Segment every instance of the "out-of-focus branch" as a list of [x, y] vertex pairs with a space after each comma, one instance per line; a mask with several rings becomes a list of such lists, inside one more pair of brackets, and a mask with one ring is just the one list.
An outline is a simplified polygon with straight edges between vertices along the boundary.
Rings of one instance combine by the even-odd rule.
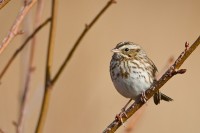
[[[28, 61], [28, 67], [27, 72], [28, 70], [26, 77], [25, 86], [24, 93], [22, 97], [22, 102], [25, 101], [26, 93], [29, 90], [27, 90], [29, 87], [29, 85], [31, 74], [32, 73], [34, 69], [33, 62], [34, 58], [34, 54], [36, 42], [36, 37], [35, 35], [32, 39], [30, 50], [30, 53]], [[38, 0], [36, 11], [35, 21], [34, 25], [34, 29], [35, 29], [39, 26], [41, 17], [42, 10], [43, 8], [43, 4], [44, 0]]]
[[48, 19], [44, 21], [41, 25], [37, 27], [29, 37], [27, 37], [27, 38], [24, 42], [15, 52], [9, 60], [0, 74], [0, 81], [11, 64], [17, 56], [24, 48], [33, 37], [47, 24], [51, 21], [51, 18], [48, 18]]
[[57, 73], [56, 74], [53, 78], [52, 80], [52, 84], [54, 84], [57, 80], [60, 75], [64, 69], [67, 63], [68, 63], [72, 56], [75, 51], [79, 45], [82, 39], [83, 39], [86, 34], [91, 28], [104, 12], [114, 3], [116, 3], [116, 1], [114, 0], [109, 0], [108, 2], [103, 8], [95, 17], [91, 22], [90, 24], [86, 24], [85, 27], [85, 29], [84, 29], [75, 43], [67, 56], [64, 61], [60, 68], [59, 68]]
[[20, 11], [15, 21], [10, 30], [8, 34], [3, 40], [1, 45], [0, 46], [0, 55], [3, 51], [8, 45], [11, 41], [17, 34], [21, 33], [22, 32], [18, 30], [20, 25], [24, 18], [27, 14], [29, 11], [33, 6], [36, 2], [38, 0], [32, 0], [29, 2], [24, 2], [24, 6], [23, 7]]
[[[186, 69], [179, 69], [180, 67], [193, 51], [197, 48], [200, 43], [200, 35], [196, 41], [195, 41], [191, 47], [189, 47], [189, 45], [186, 41], [185, 45], [185, 49], [180, 55], [176, 61], [174, 63], [156, 83], [152, 85], [149, 89], [145, 91], [145, 94], [148, 101], [164, 84], [175, 75], [178, 74], [182, 74], [186, 72]], [[123, 122], [124, 122], [132, 116], [136, 111], [142, 107], [145, 103], [141, 101], [137, 101], [133, 103], [125, 112], [127, 116], [123, 115], [122, 118]], [[122, 124], [119, 120], [116, 119], [102, 132], [107, 133], [112, 133], [116, 131]]]
[[58, 6], [58, 0], [52, 0], [51, 19], [52, 17], [51, 23], [49, 35], [49, 39], [47, 51], [45, 71], [45, 83], [43, 96], [42, 103], [41, 107], [38, 121], [35, 133], [42, 133], [43, 131], [44, 126], [48, 110], [50, 95], [51, 97], [51, 87], [52, 89], [51, 80], [51, 68], [53, 60], [53, 53], [55, 40], [56, 26], [56, 21]]
[[0, 0], [0, 10], [2, 8], [7, 4], [8, 4], [9, 1], [10, 3], [10, 0]]
[[[28, 67], [25, 80], [25, 86], [23, 91], [22, 100], [20, 101], [21, 103], [20, 111], [19, 112], [19, 116], [16, 128], [16, 133], [22, 133], [24, 124], [24, 122], [26, 114], [28, 97], [30, 88], [29, 85], [31, 80], [31, 76], [34, 69], [33, 63], [35, 50], [36, 41], [36, 37], [35, 35], [32, 39], [30, 50], [28, 62], [28, 66], [26, 67]], [[40, 21], [42, 13], [43, 8], [44, 0], [38, 0], [36, 11], [34, 27], [34, 29], [36, 29], [40, 23]]]

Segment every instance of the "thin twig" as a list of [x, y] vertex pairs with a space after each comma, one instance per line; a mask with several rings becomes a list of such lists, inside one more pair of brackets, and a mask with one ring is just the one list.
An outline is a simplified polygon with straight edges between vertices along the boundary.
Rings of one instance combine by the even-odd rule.
[[48, 46], [47, 51], [45, 74], [45, 83], [43, 96], [41, 108], [39, 117], [35, 133], [42, 133], [43, 131], [44, 126], [47, 114], [48, 109], [49, 101], [51, 94], [51, 87], [52, 89], [51, 82], [51, 69], [53, 58], [53, 51], [55, 40], [56, 21], [58, 6], [58, 0], [52, 0], [52, 4], [51, 17], [52, 17], [50, 29], [49, 38]]
[[[200, 43], [200, 35], [196, 41], [195, 41], [191, 47], [190, 48], [187, 42], [186, 42], [185, 46], [185, 50], [182, 52], [178, 58], [174, 63], [165, 73], [160, 79], [147, 90], [146, 89], [145, 94], [148, 101], [164, 84], [175, 75], [178, 74], [182, 74], [186, 72], [186, 69], [181, 69], [179, 70], [180, 67], [189, 56], [197, 47]], [[135, 102], [125, 111], [127, 115], [127, 118], [124, 114], [122, 118], [123, 122], [124, 122], [132, 116], [136, 111], [142, 107], [145, 103], [141, 101], [136, 101], [138, 102]], [[112, 133], [116, 131], [122, 124], [119, 120], [116, 119], [102, 132], [107, 133]]]
[[31, 0], [31, 2], [25, 3], [23, 7], [19, 13], [15, 21], [10, 30], [8, 34], [3, 40], [1, 45], [0, 46], [0, 55], [3, 51], [8, 45], [14, 37], [20, 33], [20, 31], [18, 30], [21, 23], [26, 15], [36, 2], [38, 0]]
[[15, 52], [9, 60], [0, 74], [0, 80], [1, 80], [5, 73], [7, 71], [11, 64], [17, 56], [24, 48], [33, 37], [46, 25], [51, 21], [51, 18], [46, 19], [40, 26], [39, 26], [34, 30], [32, 34], [28, 37], [27, 38], [24, 42]]
[[1, 9], [7, 4], [8, 4], [9, 1], [10, 3], [10, 0], [0, 0], [0, 9]]
[[85, 29], [84, 29], [75, 43], [67, 56], [64, 61], [60, 68], [59, 67], [58, 71], [52, 79], [52, 84], [54, 84], [57, 80], [60, 75], [64, 69], [67, 63], [68, 63], [72, 56], [75, 51], [79, 45], [81, 41], [84, 37], [86, 34], [91, 28], [104, 12], [114, 3], [116, 3], [116, 1], [114, 0], [109, 0], [108, 2], [103, 8], [95, 17], [91, 22], [91, 23], [87, 25], [86, 23]]
[[[28, 67], [27, 71], [28, 71], [26, 75], [25, 82], [25, 86], [21, 102], [21, 107], [19, 113], [20, 113], [19, 116], [16, 128], [16, 133], [22, 133], [24, 122], [26, 114], [27, 106], [28, 97], [30, 88], [29, 86], [31, 79], [31, 75], [33, 71], [34, 66], [33, 65], [34, 56], [35, 50], [36, 41], [36, 37], [35, 35], [32, 39], [32, 43], [30, 49], [30, 53], [28, 62]], [[38, 0], [36, 12], [34, 27], [36, 29], [38, 26], [40, 22], [41, 15], [43, 7], [43, 2], [45, 1], [41, 0]]]

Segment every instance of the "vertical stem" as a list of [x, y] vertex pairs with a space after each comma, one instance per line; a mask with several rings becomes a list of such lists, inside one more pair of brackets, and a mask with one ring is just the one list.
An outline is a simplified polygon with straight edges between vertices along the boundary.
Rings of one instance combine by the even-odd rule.
[[42, 105], [39, 118], [36, 129], [35, 133], [43, 133], [43, 129], [45, 125], [45, 121], [46, 119], [47, 113], [49, 106], [49, 102], [51, 94], [52, 88], [52, 86], [47, 86], [49, 87], [44, 89], [46, 90], [44, 93], [42, 104]]
[[53, 58], [53, 51], [55, 39], [55, 29], [56, 23], [57, 7], [58, 1], [56, 0], [52, 0], [52, 6], [51, 15], [52, 19], [50, 29], [49, 39], [47, 53], [46, 65], [45, 82], [43, 97], [42, 102], [40, 113], [39, 119], [37, 124], [36, 131], [34, 132], [38, 133], [42, 133], [44, 126], [47, 114], [49, 104], [49, 100], [51, 95], [52, 86], [51, 81], [51, 67]]

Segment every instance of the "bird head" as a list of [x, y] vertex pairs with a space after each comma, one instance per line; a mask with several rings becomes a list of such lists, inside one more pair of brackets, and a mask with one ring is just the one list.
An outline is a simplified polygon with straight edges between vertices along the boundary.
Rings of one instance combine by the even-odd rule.
[[136, 58], [140, 56], [144, 56], [142, 57], [146, 56], [146, 54], [143, 49], [139, 45], [132, 42], [119, 42], [121, 43], [117, 44], [115, 48], [111, 50], [114, 54], [115, 57], [117, 58], [132, 59]]

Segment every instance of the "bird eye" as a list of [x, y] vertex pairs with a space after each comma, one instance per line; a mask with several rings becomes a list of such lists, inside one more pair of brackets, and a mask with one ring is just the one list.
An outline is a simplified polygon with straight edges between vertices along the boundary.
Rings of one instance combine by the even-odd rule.
[[128, 48], [123, 49], [127, 52], [128, 50], [129, 52], [129, 48]]

